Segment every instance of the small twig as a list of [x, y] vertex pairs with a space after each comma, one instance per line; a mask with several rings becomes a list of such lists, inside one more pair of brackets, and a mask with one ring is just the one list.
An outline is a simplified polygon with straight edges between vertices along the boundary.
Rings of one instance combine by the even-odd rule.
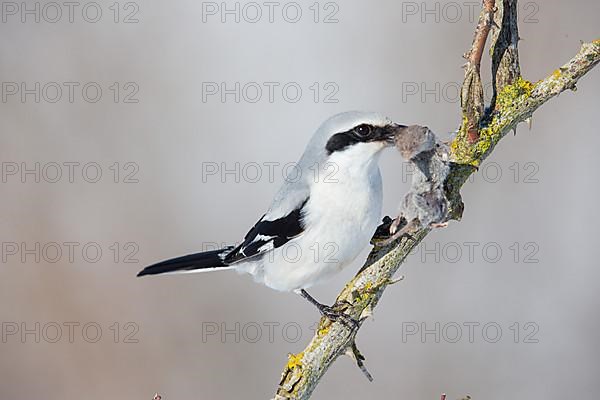
[[495, 0], [484, 0], [482, 9], [476, 29], [471, 49], [469, 53], [468, 59], [470, 63], [478, 67], [480, 66], [482, 55], [484, 50], [488, 35], [494, 21], [493, 17], [495, 8]]
[[480, 67], [482, 55], [484, 50], [488, 35], [494, 21], [495, 0], [484, 0], [483, 6], [475, 32], [472, 44], [470, 51], [466, 54], [467, 62], [465, 70], [465, 76], [461, 92], [461, 106], [466, 119], [463, 124], [468, 134], [468, 139], [470, 144], [475, 143], [479, 137], [479, 129], [480, 121], [484, 113], [484, 93], [480, 75]]
[[360, 370], [361, 370], [367, 379], [371, 382], [374, 380], [372, 376], [367, 369], [364, 363], [365, 358], [360, 352], [357, 347], [355, 342], [353, 341], [351, 346], [347, 349], [346, 354], [355, 361]]

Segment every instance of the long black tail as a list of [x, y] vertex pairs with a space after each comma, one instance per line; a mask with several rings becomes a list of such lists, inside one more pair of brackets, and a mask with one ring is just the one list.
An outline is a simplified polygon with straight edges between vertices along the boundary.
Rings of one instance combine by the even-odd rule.
[[160, 262], [145, 268], [137, 274], [138, 277], [148, 275], [152, 275], [179, 272], [193, 272], [196, 270], [200, 270], [221, 269], [229, 267], [223, 260], [225, 255], [233, 248], [229, 247], [227, 248], [188, 255]]

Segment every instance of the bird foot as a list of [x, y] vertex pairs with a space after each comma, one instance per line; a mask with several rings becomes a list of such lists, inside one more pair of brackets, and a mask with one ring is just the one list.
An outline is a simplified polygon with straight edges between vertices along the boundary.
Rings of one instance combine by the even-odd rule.
[[358, 321], [346, 314], [339, 310], [338, 305], [329, 306], [321, 304], [318, 308], [320, 313], [331, 321], [334, 322], [339, 322], [345, 326], [352, 331], [358, 330], [360, 325]]
[[399, 216], [394, 220], [390, 226], [389, 231], [391, 235], [386, 239], [377, 244], [381, 246], [386, 246], [390, 244], [398, 239], [402, 237], [407, 237], [412, 240], [415, 238], [410, 234], [414, 229], [416, 224], [414, 220], [406, 224], [399, 230], [398, 229], [402, 223], [406, 221], [404, 218]]
[[353, 331], [358, 330], [359, 326], [359, 322], [348, 315], [342, 312], [343, 309], [349, 307], [350, 303], [346, 301], [337, 303], [332, 306], [328, 306], [320, 303], [303, 289], [301, 289], [296, 292], [307, 300], [317, 308], [321, 314], [333, 322], [340, 322], [349, 329]]

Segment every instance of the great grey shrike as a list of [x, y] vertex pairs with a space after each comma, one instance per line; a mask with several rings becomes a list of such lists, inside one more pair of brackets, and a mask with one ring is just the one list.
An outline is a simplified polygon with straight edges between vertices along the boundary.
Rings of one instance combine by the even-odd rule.
[[382, 210], [382, 181], [378, 163], [382, 150], [394, 145], [396, 136], [402, 133], [406, 126], [397, 124], [377, 113], [357, 112], [345, 112], [331, 117], [321, 125], [311, 139], [296, 166], [299, 179], [287, 179], [275, 196], [268, 210], [250, 230], [238, 246], [188, 255], [160, 262], [142, 269], [138, 276], [168, 273], [183, 273], [232, 269], [252, 275], [256, 281], [280, 291], [293, 291], [301, 295], [319, 308], [320, 312], [333, 320], [346, 316], [329, 307], [319, 303], [304, 290], [335, 274], [351, 263], [368, 244], [380, 221]]

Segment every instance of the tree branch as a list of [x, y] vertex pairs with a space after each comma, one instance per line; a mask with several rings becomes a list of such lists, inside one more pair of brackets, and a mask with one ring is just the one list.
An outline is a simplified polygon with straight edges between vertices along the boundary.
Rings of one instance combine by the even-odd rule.
[[492, 41], [490, 52], [492, 59], [492, 83], [493, 93], [490, 105], [490, 110], [494, 109], [498, 92], [502, 90], [506, 85], [515, 81], [520, 75], [520, 69], [518, 53], [518, 44], [519, 38], [517, 21], [517, 2], [513, 0], [498, 1], [497, 9], [494, 15], [494, 21], [492, 33]]
[[479, 123], [483, 115], [484, 107], [484, 92], [480, 74], [480, 65], [482, 56], [489, 32], [494, 22], [495, 0], [484, 0], [482, 9], [475, 32], [473, 42], [470, 50], [465, 56], [468, 61], [465, 67], [465, 76], [462, 87], [461, 94], [461, 105], [467, 128], [468, 138], [470, 143], [474, 143], [479, 138]]
[[[579, 52], [568, 62], [542, 81], [532, 83], [521, 78], [516, 44], [519, 38], [516, 29], [516, 0], [497, 0], [502, 4], [497, 7], [496, 20], [502, 23], [492, 35], [492, 63], [494, 87], [499, 89], [486, 116], [479, 115], [475, 121], [478, 127], [478, 136], [475, 141], [469, 134], [473, 120], [469, 120], [463, 107], [463, 122], [451, 146], [451, 171], [445, 183], [445, 191], [450, 204], [450, 217], [458, 221], [462, 216], [463, 206], [459, 190], [467, 179], [493, 150], [498, 141], [523, 121], [530, 117], [537, 108], [566, 89], [575, 90], [576, 82], [600, 61], [600, 40], [583, 44]], [[356, 347], [355, 339], [357, 332], [338, 322], [332, 322], [325, 318], [321, 318], [314, 337], [302, 353], [289, 356], [288, 362], [283, 371], [275, 399], [308, 399], [327, 370], [340, 355], [350, 354], [367, 375], [360, 353]], [[432, 228], [421, 228], [409, 238], [404, 237], [386, 246], [379, 246], [381, 237], [387, 234], [387, 227], [384, 223], [373, 238], [374, 247], [360, 271], [344, 288], [337, 297], [336, 304], [343, 305], [343, 312], [362, 323], [372, 312], [395, 274], [412, 249], [416, 247]], [[465, 80], [469, 88], [463, 88], [467, 96], [472, 96], [477, 89]], [[483, 49], [485, 41], [481, 45], [476, 36], [477, 47]], [[484, 7], [490, 5], [486, 0]], [[491, 12], [485, 7], [484, 12]]]

